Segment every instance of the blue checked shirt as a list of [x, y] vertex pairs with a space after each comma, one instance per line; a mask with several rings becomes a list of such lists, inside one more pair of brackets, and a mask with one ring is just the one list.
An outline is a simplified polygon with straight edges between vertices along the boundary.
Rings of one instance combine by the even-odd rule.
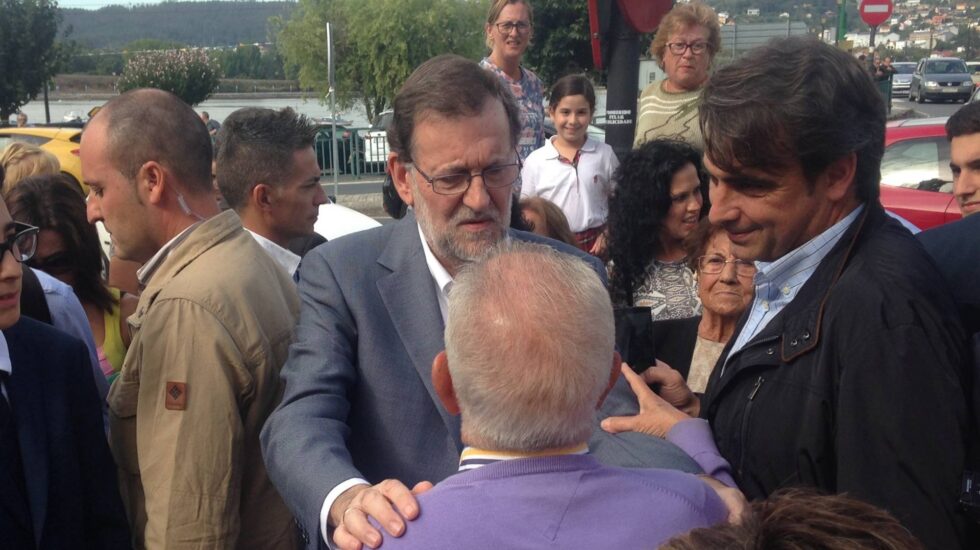
[[821, 262], [837, 243], [845, 232], [862, 212], [865, 205], [861, 205], [837, 223], [795, 250], [772, 262], [755, 262], [757, 272], [754, 278], [755, 295], [746, 322], [737, 336], [720, 374], [724, 376], [728, 360], [764, 329], [771, 320], [796, 297], [797, 293], [813, 274]]

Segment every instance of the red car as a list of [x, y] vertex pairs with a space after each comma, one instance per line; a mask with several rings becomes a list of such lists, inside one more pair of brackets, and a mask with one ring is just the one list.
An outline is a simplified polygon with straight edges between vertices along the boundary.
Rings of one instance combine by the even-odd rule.
[[961, 214], [952, 192], [952, 174], [949, 166], [950, 156], [950, 146], [945, 134], [945, 118], [910, 119], [890, 122], [886, 125], [885, 150], [881, 167], [881, 202], [886, 209], [901, 216], [922, 230], [960, 219]]

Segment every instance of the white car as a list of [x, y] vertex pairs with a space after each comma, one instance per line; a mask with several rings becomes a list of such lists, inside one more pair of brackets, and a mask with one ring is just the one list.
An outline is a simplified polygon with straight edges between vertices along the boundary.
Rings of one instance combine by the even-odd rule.
[[379, 222], [372, 218], [354, 210], [334, 203], [330, 202], [319, 206], [318, 217], [313, 230], [330, 241], [344, 235], [381, 226]]
[[388, 127], [391, 123], [393, 116], [393, 110], [386, 110], [379, 114], [370, 127], [363, 136], [364, 156], [367, 172], [376, 172], [372, 169], [380, 163], [383, 165], [387, 160], [388, 150], [388, 145], [386, 132]]

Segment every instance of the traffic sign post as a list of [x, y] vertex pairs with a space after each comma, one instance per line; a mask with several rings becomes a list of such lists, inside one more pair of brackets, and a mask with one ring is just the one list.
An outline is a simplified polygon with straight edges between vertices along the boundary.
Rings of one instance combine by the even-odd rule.
[[869, 47], [873, 50], [875, 42], [875, 36], [878, 26], [886, 22], [893, 12], [893, 4], [892, 0], [863, 0], [860, 5], [859, 10], [860, 15], [863, 21], [867, 23], [871, 28], [870, 33]]

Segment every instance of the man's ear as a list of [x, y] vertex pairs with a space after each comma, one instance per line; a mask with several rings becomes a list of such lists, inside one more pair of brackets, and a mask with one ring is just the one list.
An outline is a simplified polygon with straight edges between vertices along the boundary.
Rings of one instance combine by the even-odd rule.
[[411, 183], [408, 181], [409, 175], [407, 166], [399, 158], [397, 153], [391, 152], [388, 157], [387, 164], [388, 171], [392, 178], [397, 193], [405, 204], [411, 206], [414, 204], [414, 200]]
[[822, 177], [827, 188], [827, 196], [831, 201], [838, 202], [846, 198], [848, 194], [856, 192], [856, 185], [855, 178], [856, 172], [857, 156], [855, 152], [852, 152], [832, 162], [823, 172]]
[[254, 185], [250, 193], [250, 203], [255, 205], [256, 208], [260, 211], [265, 211], [272, 207], [273, 199], [272, 187], [261, 183]]
[[614, 351], [609, 381], [607, 386], [600, 396], [600, 397], [596, 406], [597, 411], [600, 408], [610, 392], [615, 385], [621, 372], [622, 359], [620, 355], [617, 351]]
[[166, 188], [170, 182], [167, 178], [167, 172], [157, 161], [148, 161], [141, 166], [137, 173], [136, 180], [138, 197], [141, 192], [146, 192], [147, 201], [151, 204], [158, 205], [163, 199]]
[[448, 365], [448, 359], [445, 351], [441, 351], [434, 359], [431, 373], [434, 389], [446, 411], [453, 415], [460, 415], [460, 410]]

